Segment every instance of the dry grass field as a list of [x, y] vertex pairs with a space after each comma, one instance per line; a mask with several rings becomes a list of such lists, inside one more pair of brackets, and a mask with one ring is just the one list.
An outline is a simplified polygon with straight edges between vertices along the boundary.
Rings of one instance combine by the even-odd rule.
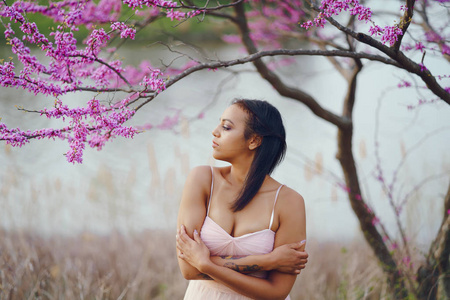
[[[100, 236], [87, 233], [75, 237], [53, 236], [49, 238], [22, 232], [10, 232], [0, 231], [0, 299], [154, 299], [182, 299], [187, 283], [182, 277], [178, 269], [174, 246], [174, 232], [147, 231], [136, 234], [111, 234], [107, 236]], [[298, 278], [291, 295], [292, 299], [389, 299], [383, 275], [369, 249], [361, 242], [344, 246], [333, 243], [321, 243], [310, 241], [306, 247], [311, 256], [307, 267]]]

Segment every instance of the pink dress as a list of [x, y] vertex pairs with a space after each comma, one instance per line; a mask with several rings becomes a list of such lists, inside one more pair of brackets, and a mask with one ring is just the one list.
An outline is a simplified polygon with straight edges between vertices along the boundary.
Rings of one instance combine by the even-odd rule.
[[[207, 211], [207, 215], [202, 226], [201, 233], [202, 240], [209, 249], [212, 256], [244, 256], [270, 253], [273, 249], [275, 237], [275, 232], [271, 230], [273, 221], [275, 204], [280, 190], [283, 185], [278, 188], [275, 198], [269, 226], [267, 229], [243, 235], [244, 236], [234, 237], [229, 234], [209, 217], [209, 209], [210, 209], [214, 177], [211, 184], [211, 189], [208, 207]], [[185, 294], [184, 300], [229, 300], [252, 299], [238, 293], [224, 285], [213, 280], [191, 280]], [[267, 277], [267, 272], [257, 272], [249, 275], [263, 278]], [[290, 299], [289, 295], [286, 300]]]

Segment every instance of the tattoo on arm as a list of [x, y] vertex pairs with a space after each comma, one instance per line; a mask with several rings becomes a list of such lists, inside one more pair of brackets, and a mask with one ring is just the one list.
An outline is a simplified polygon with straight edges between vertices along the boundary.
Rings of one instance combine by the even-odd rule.
[[250, 273], [260, 271], [262, 268], [259, 266], [255, 264], [253, 265], [238, 265], [234, 263], [230, 262], [228, 262], [224, 264], [224, 267], [226, 267], [241, 273]]
[[228, 256], [219, 256], [223, 259], [238, 259], [244, 257], [242, 256], [234, 256], [230, 255]]
[[197, 275], [198, 279], [203, 280], [212, 280], [214, 279], [209, 276], [209, 275], [202, 273], [201, 273]]

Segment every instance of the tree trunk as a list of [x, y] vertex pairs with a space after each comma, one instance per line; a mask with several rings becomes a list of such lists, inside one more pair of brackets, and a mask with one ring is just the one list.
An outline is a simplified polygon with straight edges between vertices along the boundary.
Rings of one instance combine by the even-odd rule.
[[361, 196], [360, 187], [354, 160], [353, 154], [351, 150], [352, 144], [352, 129], [348, 130], [338, 129], [338, 152], [337, 156], [343, 171], [347, 189], [347, 193], [353, 210], [359, 221], [362, 232], [366, 240], [381, 263], [384, 271], [388, 277], [388, 283], [395, 296], [395, 299], [405, 299], [409, 296], [404, 283], [404, 279], [399, 271], [398, 267], [386, 246], [381, 235], [376, 228], [374, 224], [375, 215], [366, 206]]
[[[352, 149], [353, 126], [346, 128], [338, 127], [338, 134], [337, 138], [338, 144], [338, 152], [336, 156], [339, 161], [342, 168], [346, 184], [347, 193], [353, 210], [359, 221], [361, 229], [366, 240], [381, 263], [384, 271], [388, 276], [388, 282], [394, 294], [396, 299], [404, 299], [408, 297], [408, 292], [405, 287], [404, 278], [399, 271], [398, 267], [376, 227], [376, 218], [375, 213], [368, 208], [362, 196], [359, 181], [358, 175]], [[362, 68], [362, 64], [359, 60], [355, 59], [355, 66], [353, 70], [353, 74], [348, 78], [348, 91], [344, 102], [342, 116], [352, 121], [353, 106], [356, 100], [357, 77]]]
[[418, 290], [419, 299], [427, 300], [444, 299], [450, 299], [450, 217], [449, 213], [450, 207], [450, 183], [448, 189], [444, 202], [444, 218], [435, 240], [432, 243], [425, 263], [419, 268], [417, 276], [419, 285]]

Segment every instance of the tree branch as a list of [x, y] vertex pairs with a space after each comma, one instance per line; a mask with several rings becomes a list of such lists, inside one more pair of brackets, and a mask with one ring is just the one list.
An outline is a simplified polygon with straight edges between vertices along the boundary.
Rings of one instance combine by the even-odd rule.
[[379, 50], [388, 56], [399, 64], [401, 68], [411, 73], [418, 75], [425, 83], [430, 90], [437, 96], [448, 104], [450, 105], [450, 94], [437, 82], [435, 78], [428, 69], [424, 68], [424, 66], [416, 63], [402, 53], [404, 52], [393, 49], [382, 44], [382, 43], [363, 33], [358, 33], [348, 28], [343, 26], [332, 18], [326, 18], [330, 23], [343, 32], [350, 35], [357, 40]]
[[403, 16], [400, 21], [398, 27], [402, 30], [403, 34], [398, 36], [398, 40], [395, 43], [392, 48], [398, 51], [400, 48], [402, 40], [411, 22], [413, 16], [415, 0], [406, 0], [406, 9]]
[[[280, 95], [294, 99], [304, 104], [315, 114], [321, 118], [339, 127], [346, 127], [350, 126], [349, 120], [335, 114], [324, 108], [310, 95], [302, 90], [285, 85], [275, 73], [269, 70], [267, 66], [260, 59], [256, 59], [252, 62], [262, 77], [268, 81], [278, 92]], [[258, 52], [255, 45], [251, 39], [243, 5], [234, 6], [237, 17], [237, 25], [241, 34], [243, 42], [248, 52], [252, 55], [256, 55]], [[282, 50], [286, 55], [292, 50]]]

